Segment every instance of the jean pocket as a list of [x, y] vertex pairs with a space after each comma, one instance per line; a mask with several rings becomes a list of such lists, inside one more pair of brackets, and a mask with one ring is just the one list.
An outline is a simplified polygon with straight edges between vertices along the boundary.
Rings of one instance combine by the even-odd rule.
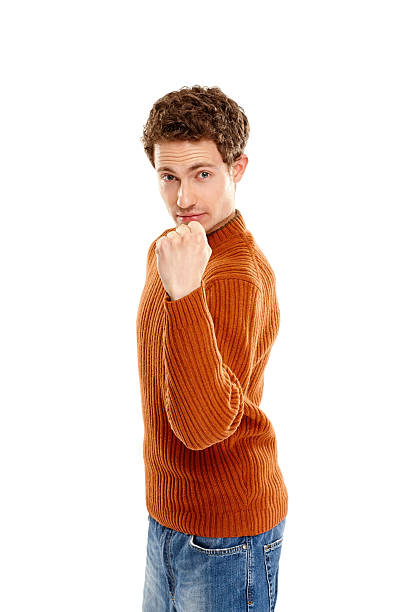
[[282, 536], [263, 546], [266, 572], [266, 576], [268, 585], [269, 599], [270, 605], [269, 612], [274, 612], [278, 591], [278, 583], [279, 563], [281, 552], [283, 537]]
[[188, 543], [191, 548], [197, 552], [209, 555], [229, 555], [244, 552], [246, 552], [247, 546], [246, 537], [226, 538], [216, 538], [200, 536], [192, 534], [194, 535], [190, 535]]

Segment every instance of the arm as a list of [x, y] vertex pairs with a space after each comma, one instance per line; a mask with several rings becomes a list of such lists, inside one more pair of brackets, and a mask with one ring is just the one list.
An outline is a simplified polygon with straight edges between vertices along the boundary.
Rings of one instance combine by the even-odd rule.
[[261, 302], [260, 289], [251, 281], [235, 278], [223, 278], [212, 281], [205, 289], [202, 282], [198, 288], [181, 298], [173, 301], [167, 293], [164, 298], [165, 320], [163, 334], [163, 356], [165, 372], [165, 408], [170, 425], [175, 435], [191, 450], [201, 450], [228, 438], [236, 431], [242, 419], [244, 408], [244, 399], [252, 372], [261, 324]]

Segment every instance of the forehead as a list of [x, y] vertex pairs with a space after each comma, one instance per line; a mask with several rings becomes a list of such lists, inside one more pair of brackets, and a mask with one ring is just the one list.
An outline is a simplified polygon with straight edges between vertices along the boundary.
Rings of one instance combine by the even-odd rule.
[[175, 141], [155, 143], [154, 148], [154, 153], [155, 169], [166, 163], [176, 166], [183, 166], [198, 160], [206, 161], [218, 164], [222, 163], [222, 158], [214, 141], [205, 139], [198, 141]]

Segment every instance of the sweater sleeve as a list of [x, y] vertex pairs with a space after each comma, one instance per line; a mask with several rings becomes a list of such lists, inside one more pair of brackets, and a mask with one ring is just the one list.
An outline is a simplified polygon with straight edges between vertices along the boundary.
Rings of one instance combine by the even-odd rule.
[[166, 292], [164, 299], [163, 357], [165, 376], [164, 400], [167, 417], [174, 434], [191, 450], [202, 450], [231, 436], [239, 426], [244, 412], [244, 400], [255, 361], [261, 322], [261, 304], [260, 289], [251, 281], [235, 278], [214, 279], [206, 288], [201, 281], [200, 287], [174, 302]]

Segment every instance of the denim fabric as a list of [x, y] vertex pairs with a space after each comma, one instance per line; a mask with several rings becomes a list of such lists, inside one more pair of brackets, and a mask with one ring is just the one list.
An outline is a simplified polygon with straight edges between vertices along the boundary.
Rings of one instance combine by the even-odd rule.
[[148, 537], [142, 612], [250, 612], [274, 612], [277, 599], [279, 563], [286, 517], [277, 525], [269, 531], [253, 536], [218, 538], [203, 537], [191, 534], [186, 534], [163, 526], [148, 513]]

